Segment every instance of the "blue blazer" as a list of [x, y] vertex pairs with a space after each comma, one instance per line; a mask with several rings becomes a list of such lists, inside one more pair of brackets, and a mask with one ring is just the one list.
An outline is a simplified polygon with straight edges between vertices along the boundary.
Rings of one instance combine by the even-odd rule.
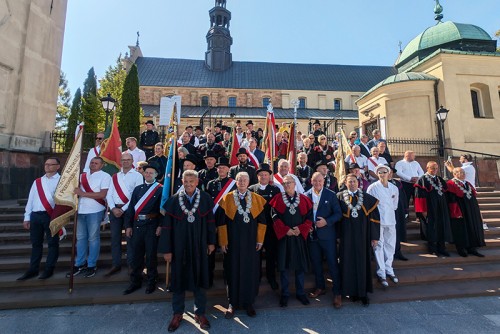
[[254, 154], [256, 158], [257, 158], [259, 163], [263, 163], [264, 161], [265, 155], [263, 151], [257, 148], [256, 149], [253, 154]]
[[[327, 223], [327, 225], [321, 228], [317, 228], [317, 233], [318, 239], [323, 240], [336, 240], [336, 230], [335, 226], [336, 222], [340, 221], [342, 217], [342, 213], [339, 201], [334, 192], [326, 188], [323, 188], [318, 207], [316, 214], [316, 217], [321, 217], [325, 219]], [[312, 194], [313, 189], [311, 189], [304, 194], [309, 197], [313, 201]]]

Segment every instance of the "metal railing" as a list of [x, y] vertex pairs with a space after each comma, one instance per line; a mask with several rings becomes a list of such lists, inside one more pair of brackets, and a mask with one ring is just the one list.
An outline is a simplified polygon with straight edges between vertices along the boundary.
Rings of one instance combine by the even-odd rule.
[[417, 156], [437, 156], [437, 150], [439, 146], [438, 140], [430, 139], [408, 138], [391, 137], [386, 139], [389, 150], [392, 156], [403, 156], [405, 151], [411, 151], [415, 152]]

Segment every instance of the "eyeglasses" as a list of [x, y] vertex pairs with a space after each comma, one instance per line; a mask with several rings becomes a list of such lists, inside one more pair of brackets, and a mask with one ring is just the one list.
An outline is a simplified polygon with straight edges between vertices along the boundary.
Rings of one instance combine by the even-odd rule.
[[283, 182], [283, 185], [287, 186], [288, 185], [292, 185], [295, 183], [293, 182]]
[[131, 161], [134, 159], [121, 159], [121, 161]]
[[97, 137], [94, 139], [98, 140], [102, 140], [105, 138], [103, 137]]

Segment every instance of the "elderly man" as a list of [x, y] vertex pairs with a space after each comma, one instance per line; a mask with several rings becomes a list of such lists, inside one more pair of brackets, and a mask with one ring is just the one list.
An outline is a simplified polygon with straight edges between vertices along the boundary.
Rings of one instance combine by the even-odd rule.
[[438, 171], [438, 164], [433, 161], [429, 161], [426, 167], [427, 171], [415, 184], [415, 211], [420, 221], [421, 237], [428, 242], [428, 250], [430, 254], [441, 255], [446, 257], [450, 256], [445, 247], [445, 242], [451, 242], [452, 238], [448, 208], [447, 197], [446, 199], [447, 186], [444, 180], [437, 175]]
[[239, 172], [236, 176], [236, 190], [225, 195], [220, 202], [220, 206], [224, 212], [223, 220], [218, 222], [218, 241], [224, 256], [224, 268], [227, 286], [229, 305], [225, 315], [226, 320], [232, 318], [236, 309], [240, 307], [246, 309], [247, 316], [256, 317], [256, 312], [253, 305], [258, 292], [260, 276], [260, 251], [263, 245], [266, 231], [266, 220], [264, 210], [267, 201], [256, 193], [248, 191], [249, 181], [249, 175], [245, 172]]
[[377, 199], [358, 188], [358, 184], [357, 177], [353, 174], [348, 174], [345, 179], [345, 184], [347, 189], [337, 194], [343, 214], [343, 218], [339, 224], [339, 236], [340, 242], [339, 253], [340, 267], [342, 286], [341, 290], [343, 296], [348, 296], [354, 301], [360, 299], [364, 306], [369, 306], [368, 292], [373, 292], [372, 280], [370, 258], [371, 260], [371, 248], [377, 246], [380, 235], [379, 212], [377, 206], [378, 202]]
[[250, 138], [249, 141], [249, 145], [248, 149], [249, 153], [253, 154], [258, 161], [259, 165], [260, 164], [264, 162], [265, 155], [264, 152], [260, 150], [257, 146], [257, 140], [254, 138]]
[[194, 320], [199, 324], [201, 329], [206, 330], [210, 328], [210, 324], [205, 315], [206, 311], [206, 290], [209, 286], [209, 264], [208, 256], [214, 252], [216, 240], [215, 223], [213, 212], [213, 202], [208, 194], [197, 189], [199, 180], [197, 171], [184, 171], [182, 176], [183, 190], [168, 199], [163, 208], [167, 212], [161, 223], [161, 234], [158, 246], [158, 252], [163, 253], [165, 261], [170, 262], [172, 270], [171, 275], [172, 306], [174, 315], [168, 327], [168, 332], [173, 332], [180, 326], [185, 308], [185, 290], [193, 291], [194, 297]]
[[367, 157], [367, 158], [371, 156], [370, 152], [370, 148], [368, 146], [369, 137], [365, 134], [362, 134], [360, 138], [360, 142], [359, 145], [361, 150], [361, 154]]
[[309, 190], [311, 187], [311, 182], [310, 184], [312, 173], [313, 175], [313, 169], [307, 164], [308, 160], [307, 154], [303, 152], [300, 152], [297, 157], [298, 161], [298, 165], [296, 167], [296, 175], [299, 179], [301, 184], [305, 191]]
[[288, 175], [284, 177], [283, 185], [286, 190], [273, 198], [270, 203], [274, 224], [274, 230], [278, 239], [278, 269], [280, 272], [281, 288], [280, 307], [287, 307], [290, 294], [289, 287], [288, 271], [292, 269], [295, 273], [295, 278], [296, 298], [304, 305], [310, 304], [304, 290], [304, 274], [309, 268], [309, 256], [307, 246], [307, 239], [312, 226], [312, 211], [313, 205], [310, 199], [306, 196], [296, 191], [296, 182], [292, 175]]
[[229, 172], [230, 177], [234, 179], [239, 172], [245, 172], [249, 175], [250, 179], [250, 185], [257, 183], [257, 179], [255, 173], [256, 169], [249, 161], [247, 151], [245, 148], [240, 148], [236, 154], [239, 164], [230, 168], [230, 174]]
[[[476, 177], [476, 171], [473, 165], [472, 156], [469, 154], [462, 154], [459, 159], [459, 161], [461, 165], [461, 167], [465, 174], [465, 180], [471, 184], [474, 188], [476, 187], [475, 183]], [[445, 162], [445, 164], [447, 168], [450, 173], [453, 173], [454, 169], [453, 163], [450, 160]]]
[[315, 276], [315, 290], [309, 294], [309, 297], [316, 298], [325, 293], [326, 286], [323, 271], [323, 258], [325, 257], [327, 261], [331, 279], [333, 280], [333, 304], [336, 309], [341, 307], [341, 286], [339, 269], [337, 259], [337, 239], [335, 225], [342, 218], [342, 214], [339, 202], [334, 192], [324, 187], [324, 177], [319, 172], [315, 172], [312, 177], [312, 189], [305, 194], [313, 203], [313, 212], [312, 227], [309, 236], [309, 242], [308, 242], [311, 260]]
[[[155, 180], [158, 174], [155, 166], [148, 165], [144, 167], [144, 173], [145, 183], [136, 187], [132, 193], [131, 199], [124, 216], [124, 223], [126, 230], [126, 235], [130, 240], [130, 249], [132, 256], [132, 261], [130, 277], [130, 286], [122, 293], [125, 295], [132, 293], [141, 287], [142, 283], [142, 274], [145, 263], [147, 270], [147, 287], [144, 293], [151, 294], [156, 290], [156, 283], [158, 274], [157, 267], [157, 249], [158, 237], [161, 231], [160, 225], [160, 206], [162, 194], [162, 185]], [[144, 257], [146, 257], [146, 261], [144, 264]]]
[[380, 236], [379, 241], [374, 251], [377, 262], [377, 277], [383, 288], [388, 288], [387, 275], [396, 285], [399, 281], [394, 272], [392, 265], [395, 252], [396, 236], [396, 217], [395, 213], [398, 207], [399, 195], [399, 191], [396, 186], [389, 182], [390, 171], [390, 167], [383, 165], [379, 165], [375, 170], [380, 180], [371, 184], [368, 188], [367, 193], [373, 196], [379, 201], [378, 208], [380, 216]]
[[83, 172], [89, 173], [90, 171], [90, 161], [95, 157], [100, 157], [101, 145], [105, 137], [104, 132], [101, 131], [97, 133], [95, 140], [95, 146], [90, 150], [89, 150], [85, 164], [83, 170]]
[[476, 192], [471, 183], [466, 180], [466, 174], [463, 168], [457, 167], [453, 169], [453, 179], [447, 181], [448, 192], [447, 192], [451, 222], [451, 227], [454, 241], [457, 251], [460, 256], [465, 257], [469, 254], [484, 258], [484, 255], [478, 252], [476, 248], [485, 246], [483, 223], [476, 196]]
[[[376, 129], [372, 131], [372, 134], [373, 138], [368, 142], [368, 146], [371, 150], [371, 148], [376, 146], [380, 143], [378, 142], [386, 142], [386, 140], [382, 138], [381, 137], [381, 131], [378, 129]], [[389, 153], [389, 151], [387, 148], [387, 152]]]
[[295, 181], [295, 189], [298, 193], [302, 194], [304, 193], [304, 189], [297, 176], [289, 173], [290, 167], [288, 160], [282, 159], [278, 161], [278, 173], [274, 174], [273, 179], [273, 184], [280, 188], [281, 192], [285, 191], [284, 190], [283, 184], [285, 176], [290, 175]]
[[[129, 203], [132, 193], [135, 188], [143, 183], [143, 176], [132, 168], [133, 156], [127, 152], [123, 152], [121, 156], [121, 162], [122, 166], [121, 171], [112, 176], [112, 181], [106, 196], [107, 204], [110, 210], [111, 247], [112, 259], [112, 267], [105, 275], [107, 278], [121, 270], [122, 254], [122, 230], [124, 227], [124, 212], [128, 209]], [[127, 263], [131, 269], [132, 261], [130, 238], [127, 238]]]
[[138, 148], [137, 145], [137, 139], [134, 137], [129, 137], [127, 138], [126, 139], [126, 145], [128, 149], [126, 152], [130, 153], [132, 155], [133, 159], [133, 167], [136, 168], [139, 161], [147, 161], [146, 157], [145, 152]]
[[154, 128], [154, 124], [152, 120], [148, 120], [145, 124], [146, 126], [146, 130], [141, 134], [140, 139], [140, 146], [142, 150], [144, 150], [147, 159], [144, 160], [146, 160], [153, 156], [154, 154], [154, 145], [159, 142], [160, 142], [159, 134], [158, 133]]
[[414, 199], [414, 185], [420, 177], [424, 175], [424, 171], [420, 165], [415, 159], [415, 153], [412, 151], [405, 151], [404, 158], [396, 163], [395, 168], [397, 170], [397, 174], [402, 182], [404, 191], [405, 191], [407, 203], [407, 207], [409, 206], [410, 198], [413, 197]]
[[[79, 198], [78, 210], [77, 239], [76, 247], [77, 255], [75, 265], [72, 269], [75, 276], [81, 273], [86, 277], [91, 277], [95, 276], [97, 270], [96, 266], [100, 251], [100, 233], [99, 228], [104, 216], [106, 205], [105, 200], [111, 181], [110, 175], [102, 171], [104, 164], [103, 158], [97, 157], [91, 160], [90, 165], [90, 174], [84, 173], [80, 176], [80, 188], [75, 188], [74, 192]], [[67, 277], [72, 275], [68, 272]]]
[[375, 146], [375, 147], [370, 148], [371, 156], [368, 160], [367, 164], [369, 176], [369, 181], [373, 182], [377, 182], [379, 178], [376, 172], [376, 168], [380, 165], [387, 165], [388, 163], [385, 158], [379, 156], [380, 151], [378, 147]]
[[58, 171], [60, 167], [60, 162], [58, 158], [49, 158], [45, 161], [44, 168], [45, 174], [34, 181], [30, 190], [27, 204], [25, 210], [23, 225], [25, 229], [30, 231], [30, 239], [32, 246], [30, 264], [29, 269], [20, 277], [16, 280], [23, 281], [32, 278], [38, 275], [43, 252], [43, 247], [44, 235], [47, 239], [48, 249], [47, 258], [44, 271], [39, 277], [39, 279], [46, 279], [51, 277], [58, 259], [59, 253], [59, 235], [52, 236], [49, 226], [51, 219], [51, 214], [55, 205], [53, 197], [60, 178]]
[[353, 145], [352, 148], [352, 153], [346, 157], [345, 162], [349, 164], [350, 163], [357, 163], [359, 167], [365, 171], [365, 173], [368, 169], [368, 158], [365, 156], [361, 154], [361, 149], [359, 145]]

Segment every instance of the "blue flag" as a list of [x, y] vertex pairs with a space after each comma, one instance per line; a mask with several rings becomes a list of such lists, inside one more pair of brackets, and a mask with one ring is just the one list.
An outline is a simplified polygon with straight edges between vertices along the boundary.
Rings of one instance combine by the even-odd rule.
[[177, 154], [177, 145], [175, 135], [170, 140], [170, 145], [167, 164], [166, 166], [164, 183], [162, 196], [161, 203], [161, 207], [163, 210], [164, 205], [169, 198], [172, 194], [173, 183], [175, 179], [176, 164]]

